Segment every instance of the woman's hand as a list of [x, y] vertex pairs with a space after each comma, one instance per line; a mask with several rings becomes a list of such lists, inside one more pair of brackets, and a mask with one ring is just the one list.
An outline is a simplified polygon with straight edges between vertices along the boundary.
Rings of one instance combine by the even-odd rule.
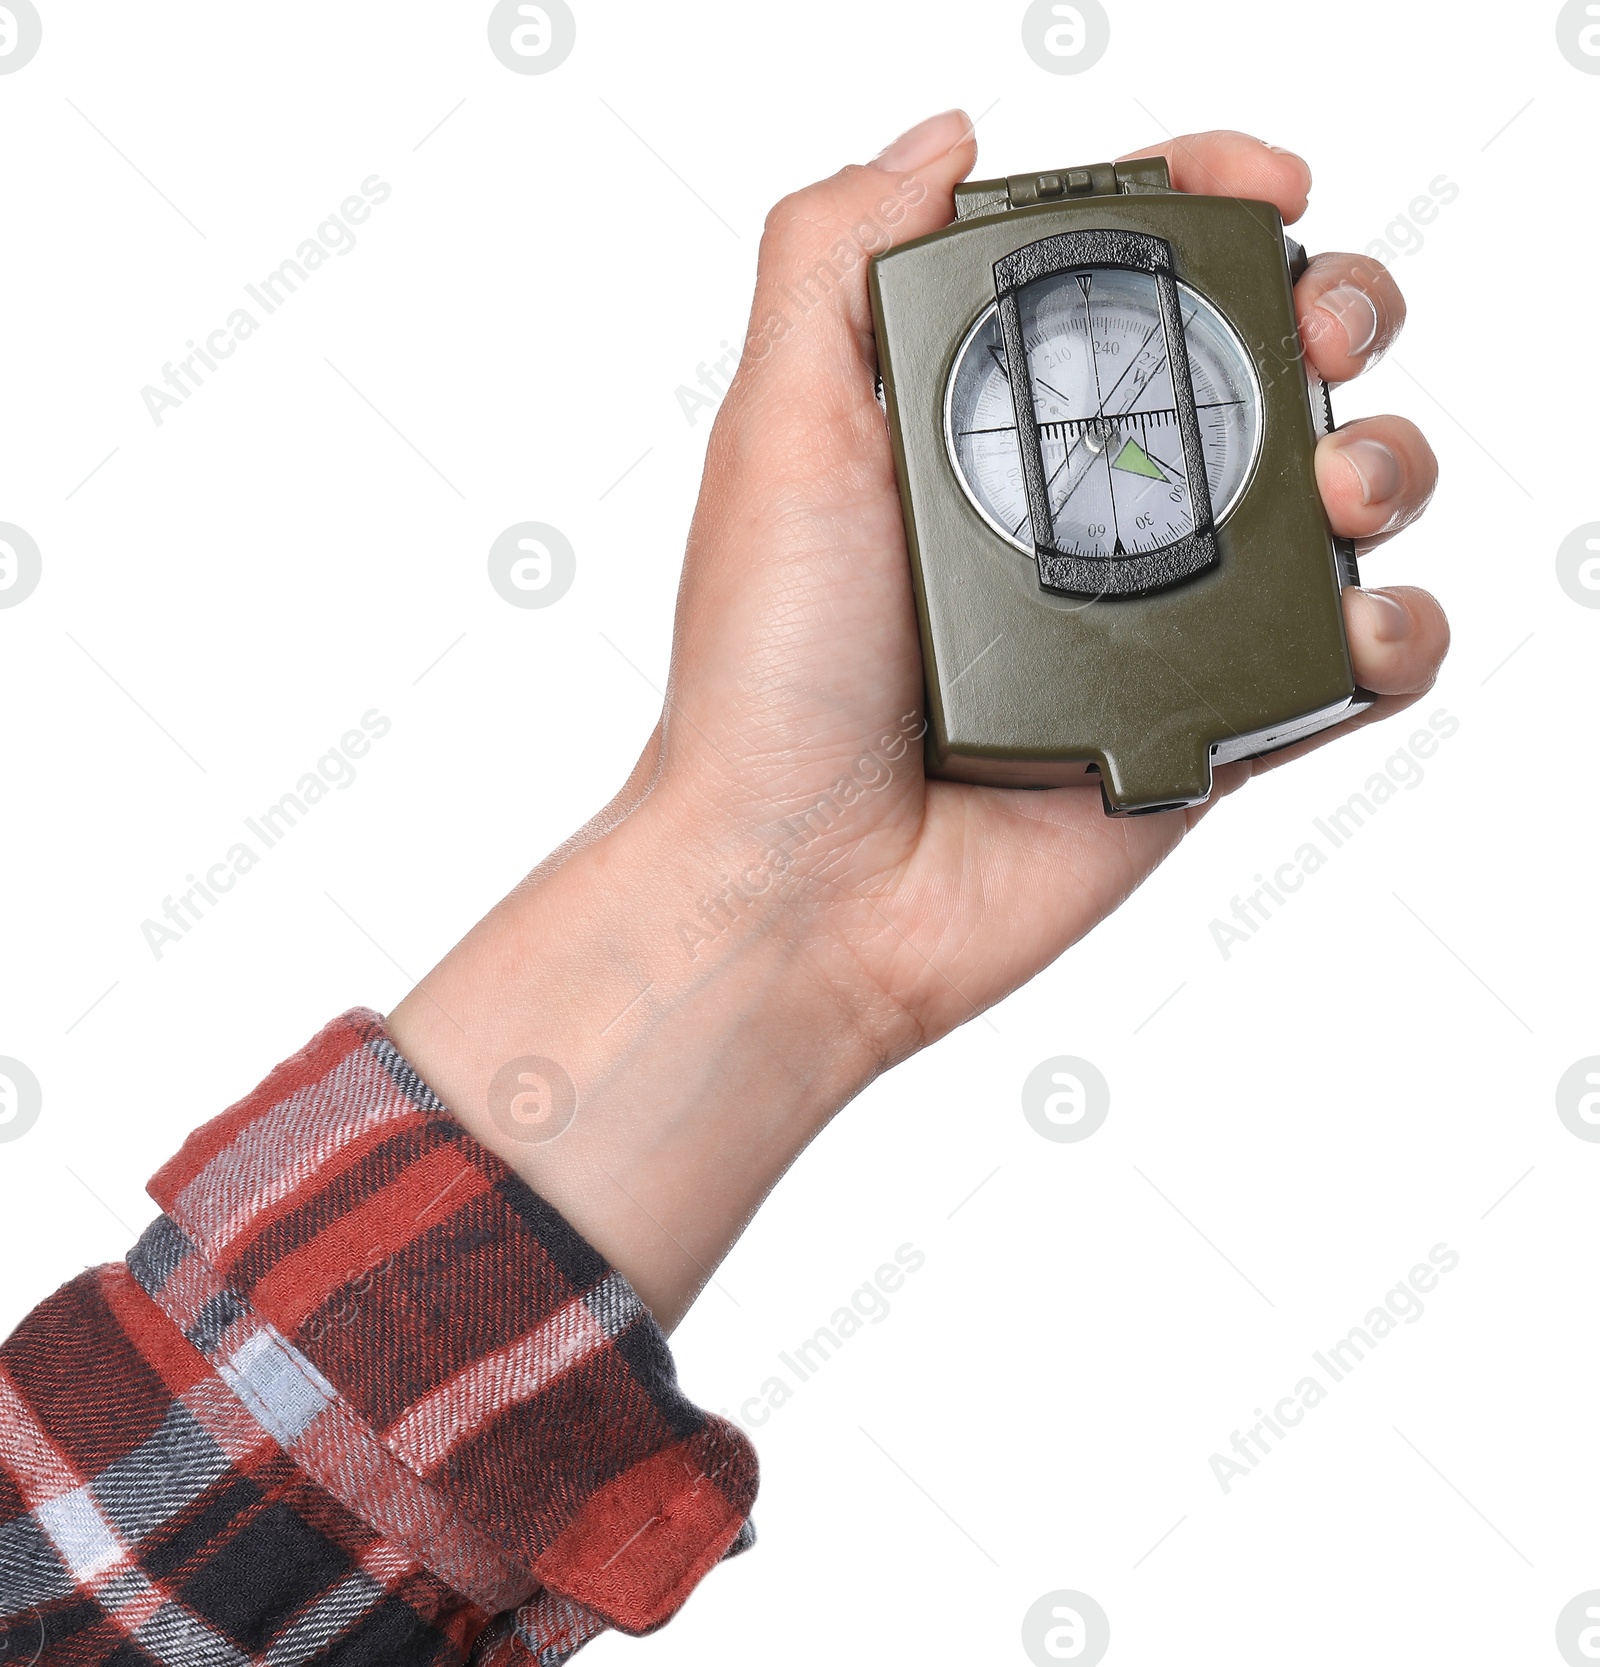
[[[663, 719], [618, 799], [497, 908], [389, 1018], [398, 1044], [473, 1132], [502, 1155], [625, 1272], [667, 1327], [676, 1321], [772, 1185], [816, 1131], [876, 1073], [975, 1015], [1042, 969], [1121, 902], [1197, 823], [1205, 809], [1108, 820], [1097, 787], [1031, 792], [926, 782], [921, 765], [922, 664], [889, 435], [874, 393], [875, 358], [866, 280], [869, 255], [951, 221], [953, 188], [976, 161], [970, 123], [956, 111], [920, 124], [877, 159], [787, 197], [768, 217], [745, 356], [714, 426], [682, 579]], [[1387, 417], [1352, 423], [1320, 444], [1316, 472], [1334, 530], [1373, 546], [1418, 517], [1435, 487], [1434, 454], [1409, 421]], [[1399, 334], [1405, 304], [1377, 263], [1337, 253], [1315, 259], [1296, 290], [1307, 357], [1332, 383], [1358, 376]], [[1397, 711], [1431, 686], [1449, 642], [1445, 619], [1425, 592], [1406, 588], [1345, 594], [1356, 679], [1383, 698], [1345, 730]], [[1290, 223], [1303, 213], [1311, 174], [1302, 160], [1242, 135], [1220, 131], [1162, 145], [1177, 189], [1271, 201]], [[1338, 732], [1269, 759], [1219, 769], [1214, 799]], [[507, 1091], [529, 1076], [552, 1091]]]
[[[976, 160], [970, 122], [954, 111], [918, 126], [877, 159], [785, 198], [768, 217], [745, 358], [715, 425], [680, 594], [669, 702], [650, 769], [656, 792], [682, 805], [685, 818], [764, 840], [810, 813], [807, 837], [789, 844], [789, 895], [849, 989], [851, 1003], [886, 1064], [970, 1018], [1039, 971], [1123, 900], [1209, 808], [1108, 821], [1096, 787], [1037, 792], [925, 782], [917, 746], [890, 761], [884, 751], [923, 702], [918, 637], [889, 436], [874, 394], [875, 357], [866, 281], [867, 256], [888, 246], [886, 205], [909, 204], [893, 242], [930, 232], [953, 219], [951, 191]], [[1436, 460], [1418, 429], [1401, 417], [1353, 422], [1320, 444], [1317, 476], [1334, 531], [1372, 546], [1421, 515], [1436, 484]], [[1330, 383], [1357, 377], [1400, 333], [1406, 308], [1385, 268], [1352, 254], [1317, 257], [1295, 292], [1307, 357]], [[1403, 707], [1433, 682], [1449, 638], [1439, 606], [1422, 591], [1347, 592], [1347, 617], [1357, 681], [1385, 697], [1363, 723]], [[1304, 213], [1311, 172], [1300, 159], [1237, 133], [1213, 132], [1159, 146], [1178, 190], [1271, 201], [1289, 223]], [[1216, 794], [1230, 793], [1277, 758], [1220, 769]]]

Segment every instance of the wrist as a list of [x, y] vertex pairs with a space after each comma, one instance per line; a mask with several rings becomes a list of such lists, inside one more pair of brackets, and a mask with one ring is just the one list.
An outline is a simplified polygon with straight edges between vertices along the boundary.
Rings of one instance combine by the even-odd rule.
[[473, 1135], [499, 1155], [628, 1277], [665, 1327], [675, 1323], [777, 1179], [835, 1112], [881, 1069], [882, 1059], [806, 885], [796, 883], [756, 845], [752, 853], [680, 812], [658, 791], [602, 816], [493, 910], [389, 1016], [396, 1044]]

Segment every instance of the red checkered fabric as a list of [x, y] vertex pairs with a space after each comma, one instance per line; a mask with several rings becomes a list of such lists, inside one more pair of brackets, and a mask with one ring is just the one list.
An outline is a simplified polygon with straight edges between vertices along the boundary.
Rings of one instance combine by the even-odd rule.
[[195, 1133], [150, 1184], [162, 1213], [123, 1263], [89, 1270], [36, 1308], [0, 1349], [0, 1662], [7, 1667], [291, 1667], [312, 1662], [349, 1667], [514, 1667], [559, 1663], [606, 1626], [641, 1634], [666, 1622], [713, 1564], [751, 1544], [756, 1455], [733, 1425], [699, 1410], [680, 1393], [665, 1338], [628, 1284], [555, 1212], [459, 1126], [393, 1046], [378, 1015], [357, 1009], [335, 1021], [246, 1098]]

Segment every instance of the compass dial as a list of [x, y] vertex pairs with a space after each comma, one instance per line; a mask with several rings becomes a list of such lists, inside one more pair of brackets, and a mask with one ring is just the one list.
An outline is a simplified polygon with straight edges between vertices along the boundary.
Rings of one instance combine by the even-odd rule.
[[[1068, 555], [1095, 558], [1141, 555], [1173, 543], [1195, 530], [1179, 417], [1154, 279], [1140, 272], [1102, 266], [1058, 274], [1032, 284], [1020, 296], [1022, 331], [1043, 453], [1054, 548]], [[958, 477], [974, 506], [999, 535], [1031, 558], [1034, 546], [1006, 356], [997, 309], [993, 304], [975, 322], [958, 354], [946, 395], [946, 439]], [[1180, 282], [1178, 290], [1201, 445], [1216, 525], [1224, 522], [1248, 482], [1259, 446], [1260, 395], [1249, 357], [1234, 331], [1210, 303]]]

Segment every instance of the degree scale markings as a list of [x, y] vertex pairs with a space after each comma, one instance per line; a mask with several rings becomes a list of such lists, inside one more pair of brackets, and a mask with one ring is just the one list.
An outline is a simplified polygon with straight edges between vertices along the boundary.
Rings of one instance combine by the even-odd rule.
[[[944, 425], [950, 464], [970, 504], [996, 535], [1026, 557], [1036, 554], [1016, 422], [1017, 390], [1028, 388], [1043, 454], [1050, 545], [1115, 560], [1156, 548], [1189, 531], [1192, 475], [1165, 346], [1154, 339], [1166, 329], [1148, 278], [1118, 269], [1083, 266], [1056, 274], [1026, 302], [1020, 348], [1027, 371], [1021, 382], [999, 336], [998, 303], [974, 320], [947, 376]], [[1206, 470], [1217, 521], [1226, 521], [1260, 454], [1260, 384], [1249, 352], [1228, 320], [1205, 297], [1178, 282], [1181, 338], [1186, 344], [1201, 447], [1198, 464]]]
[[[1156, 323], [1145, 336], [1137, 353], [1131, 358], [1129, 363], [1118, 380], [1113, 386], [1110, 397], [1114, 397], [1122, 382], [1137, 363], [1138, 357], [1148, 345], [1156, 330], [1160, 328], [1159, 318]], [[1061, 463], [1048, 478], [1046, 482], [1047, 504], [1048, 502], [1048, 494], [1055, 481], [1071, 459], [1073, 448], [1070, 444]], [[1012, 529], [1014, 536], [1020, 536], [1022, 527], [1027, 524], [1029, 517], [1026, 513]], [[1071, 495], [1071, 491], [1063, 498], [1062, 504], [1055, 507], [1051, 512], [1053, 524], [1054, 517], [1058, 515]], [[1151, 377], [1158, 373], [1161, 366], [1157, 365], [1156, 370], [1151, 373]], [[1141, 388], [1149, 383], [1150, 378], [1146, 378], [1145, 382], [1141, 384]], [[1184, 324], [1187, 331], [1187, 319]], [[1015, 429], [1014, 422], [1011, 429]], [[1006, 379], [1009, 381], [1009, 374]]]
[[[1136, 421], [1175, 418], [1178, 414], [1175, 407], [1144, 411], [1132, 410], [1117, 414], [1118, 418]], [[1041, 433], [1056, 429], [1090, 425], [1102, 420], [1095, 418], [1057, 419], [1039, 422]], [[982, 436], [1015, 432], [1015, 423], [996, 426], [955, 430], [957, 437]], [[1243, 405], [1245, 401], [1236, 399], [1210, 402], [1197, 402], [1196, 411], [1211, 410]]]
[[[1155, 333], [1161, 328], [1159, 317], [1146, 333], [1138, 348], [1108, 394], [1099, 400], [1100, 409], [1095, 418], [1075, 420], [1091, 424], [1103, 420], [1104, 407], [1115, 396], [1130, 373], [1135, 370], [1139, 358], [1148, 346]], [[1133, 397], [1135, 401], [1155, 379], [1166, 365], [1168, 356], [1165, 352], [1142, 378], [1137, 378]], [[1046, 480], [1046, 493], [1050, 489], [1072, 458], [1075, 445], [1069, 444], [1061, 463]], [[1063, 510], [1077, 488], [1091, 471], [1086, 471], [1063, 497], [1061, 502], [1051, 509], [1052, 531], [1054, 520]], [[1019, 537], [1029, 518], [1026, 512], [1012, 529], [1013, 535]], [[1192, 309], [1184, 316], [1183, 323], [1184, 336], [1187, 340], [1190, 325], [1195, 315]], [[996, 360], [1009, 383], [1009, 373], [1000, 355], [992, 345], [990, 351], [996, 355]], [[1243, 401], [1212, 402], [1204, 408], [1213, 409], [1223, 405], [1239, 404]], [[1097, 399], [1099, 394], [1097, 357], [1095, 365]], [[1084, 286], [1088, 275], [1078, 275], [1079, 286]], [[1130, 416], [1138, 414], [1128, 411], [1115, 414], [1119, 416]], [[1086, 312], [1088, 307], [1088, 292], [1085, 286], [1084, 293]], [[1115, 516], [1115, 494], [1113, 485], [1111, 489]], [[1093, 353], [1092, 328], [1089, 333], [1092, 355]], [[1015, 432], [1015, 422], [1009, 427]], [[994, 432], [1005, 432], [1003, 428]], [[1120, 532], [1117, 539], [1120, 544]]]

